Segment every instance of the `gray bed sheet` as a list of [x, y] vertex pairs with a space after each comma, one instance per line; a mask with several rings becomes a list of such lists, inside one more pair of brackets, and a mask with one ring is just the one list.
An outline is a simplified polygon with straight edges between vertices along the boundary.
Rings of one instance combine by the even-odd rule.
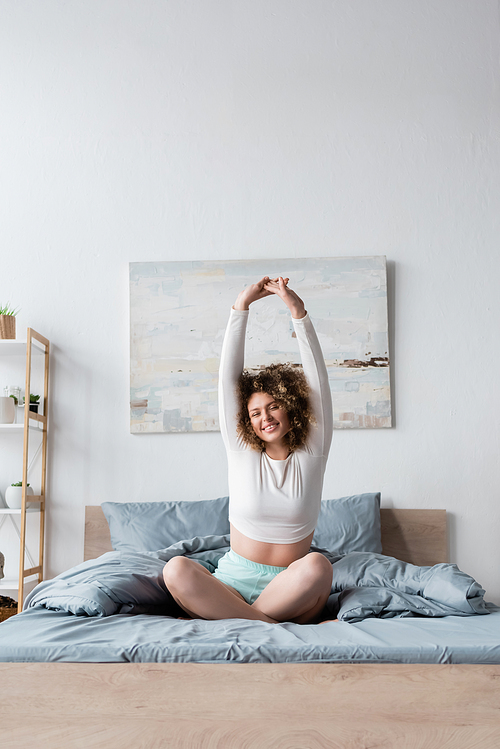
[[169, 616], [117, 614], [106, 617], [88, 617], [34, 607], [0, 624], [0, 662], [107, 662], [292, 663], [302, 662], [323, 663], [377, 662], [381, 663], [500, 664], [500, 608], [487, 604], [490, 613], [486, 616], [423, 618], [369, 618], [359, 622], [337, 622], [312, 625], [300, 625], [291, 623], [273, 624], [238, 619], [213, 621], [176, 619]]

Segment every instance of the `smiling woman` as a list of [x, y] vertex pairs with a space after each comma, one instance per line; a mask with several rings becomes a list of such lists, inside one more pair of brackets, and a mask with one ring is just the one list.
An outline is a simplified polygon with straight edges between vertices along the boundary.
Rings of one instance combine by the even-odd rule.
[[[272, 445], [277, 444], [277, 438], [283, 438], [287, 457], [289, 452], [306, 444], [310, 423], [314, 420], [309, 401], [309, 386], [302, 370], [289, 364], [272, 364], [257, 373], [244, 370], [238, 381], [238, 392], [241, 406], [239, 411], [237, 429], [241, 439], [251, 447], [259, 451], [266, 450], [271, 457]], [[271, 423], [261, 422], [265, 417], [271, 415], [279, 422], [286, 421], [287, 429], [276, 431]]]
[[[288, 285], [288, 279], [265, 277], [241, 291], [232, 309], [223, 344], [219, 375], [219, 403], [221, 432], [228, 456], [230, 497], [229, 510], [231, 549], [220, 561], [213, 575], [197, 563], [184, 557], [173, 558], [164, 567], [164, 577], [167, 587], [179, 605], [190, 617], [211, 619], [242, 618], [273, 622], [315, 623], [320, 622], [332, 585], [332, 567], [326, 557], [310, 548], [320, 509], [324, 473], [332, 435], [332, 405], [327, 373], [318, 339], [302, 300]], [[304, 370], [290, 365], [272, 365], [256, 373], [243, 371], [246, 328], [250, 304], [273, 294], [281, 298], [290, 310]]]
[[277, 402], [272, 396], [265, 392], [254, 392], [248, 402], [248, 412], [253, 431], [258, 438], [266, 444], [264, 448], [269, 456], [275, 459], [285, 459], [290, 452], [286, 444], [286, 437], [290, 434], [291, 426], [289, 416], [284, 406]]

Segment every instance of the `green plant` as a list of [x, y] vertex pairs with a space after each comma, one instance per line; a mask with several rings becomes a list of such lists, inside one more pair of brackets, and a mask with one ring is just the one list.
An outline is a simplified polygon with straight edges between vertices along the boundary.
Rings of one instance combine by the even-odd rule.
[[16, 309], [12, 308], [8, 302], [6, 305], [0, 305], [0, 315], [3, 315], [16, 316], [20, 310], [20, 308], [16, 310]]
[[[30, 393], [30, 403], [38, 403], [40, 397], [39, 395], [35, 395]], [[25, 397], [23, 397], [23, 402], [25, 402]]]
[[[16, 487], [20, 487], [24, 484], [21, 482], [23, 481], [11, 484], [11, 486]], [[27, 483], [27, 486], [30, 486], [30, 483]]]
[[16, 396], [11, 394], [9, 397], [13, 398], [14, 400], [15, 405], [17, 406], [18, 404], [18, 400]]

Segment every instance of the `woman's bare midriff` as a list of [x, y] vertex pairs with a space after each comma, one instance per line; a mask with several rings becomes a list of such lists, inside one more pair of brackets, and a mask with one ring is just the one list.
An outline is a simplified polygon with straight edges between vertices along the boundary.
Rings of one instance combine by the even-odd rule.
[[309, 551], [313, 536], [313, 533], [301, 541], [289, 544], [281, 544], [261, 542], [249, 538], [240, 532], [231, 524], [230, 528], [231, 532], [231, 548], [237, 554], [251, 561], [258, 563], [272, 566], [287, 567], [293, 562], [305, 556]]

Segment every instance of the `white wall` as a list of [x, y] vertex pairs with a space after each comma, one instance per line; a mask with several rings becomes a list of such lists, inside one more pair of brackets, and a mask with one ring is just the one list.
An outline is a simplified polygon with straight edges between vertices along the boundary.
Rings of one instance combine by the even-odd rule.
[[[84, 506], [108, 500], [208, 499], [227, 493], [225, 457], [219, 434], [130, 435], [128, 403], [128, 262], [135, 261], [385, 254], [389, 259], [394, 429], [337, 431], [325, 483], [325, 498], [380, 489], [385, 506], [447, 509], [450, 519], [450, 558], [487, 588], [487, 598], [500, 604], [499, 345], [499, 42], [499, 3], [495, 0], [253, 0], [44, 0], [0, 1], [1, 153], [0, 298], [21, 306], [19, 330], [31, 325], [52, 340], [52, 396], [47, 543], [49, 577], [82, 560]], [[0, 487], [3, 491], [9, 471], [0, 452]]]

